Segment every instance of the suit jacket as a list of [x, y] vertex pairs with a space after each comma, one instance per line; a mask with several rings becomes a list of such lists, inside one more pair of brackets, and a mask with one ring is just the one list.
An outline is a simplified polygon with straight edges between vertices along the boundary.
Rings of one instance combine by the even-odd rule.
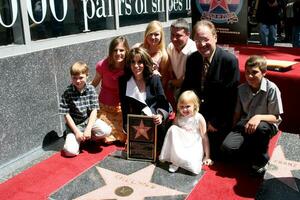
[[159, 75], [152, 75], [146, 82], [146, 99], [139, 98], [139, 92], [132, 77], [129, 78], [125, 76], [119, 77], [119, 85], [120, 99], [123, 118], [123, 127], [126, 131], [127, 119], [127, 114], [135, 114], [139, 115], [144, 114], [145, 107], [148, 107], [148, 111], [151, 110], [152, 114], [157, 114], [159, 113], [163, 115], [163, 119], [167, 119], [169, 111], [169, 104], [165, 96], [161, 81]]
[[201, 100], [200, 111], [208, 122], [210, 122], [216, 129], [227, 131], [231, 129], [233, 114], [237, 97], [237, 87], [239, 83], [240, 75], [237, 58], [232, 54], [218, 47], [217, 47], [209, 67], [206, 78], [203, 91], [201, 91], [201, 85], [203, 62], [203, 57], [198, 51], [193, 53], [187, 60], [185, 78], [181, 88], [181, 92], [188, 90], [194, 90], [200, 99]]

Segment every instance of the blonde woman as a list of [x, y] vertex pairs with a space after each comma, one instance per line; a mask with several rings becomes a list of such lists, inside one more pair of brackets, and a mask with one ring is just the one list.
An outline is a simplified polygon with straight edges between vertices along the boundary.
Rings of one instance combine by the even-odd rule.
[[150, 22], [146, 28], [144, 35], [144, 39], [143, 43], [139, 43], [134, 45], [133, 47], [143, 47], [151, 57], [154, 63], [153, 68], [154, 72], [155, 70], [159, 72], [162, 78], [163, 85], [165, 85], [164, 83], [165, 77], [166, 79], [169, 62], [168, 55], [166, 49], [165, 41], [165, 37], [162, 25], [159, 21], [154, 20]]

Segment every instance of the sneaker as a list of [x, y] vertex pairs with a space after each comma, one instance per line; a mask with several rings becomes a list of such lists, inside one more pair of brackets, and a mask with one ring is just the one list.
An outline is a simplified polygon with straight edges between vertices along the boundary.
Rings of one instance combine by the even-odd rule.
[[169, 166], [169, 172], [173, 173], [177, 171], [179, 167], [175, 165], [171, 164]]

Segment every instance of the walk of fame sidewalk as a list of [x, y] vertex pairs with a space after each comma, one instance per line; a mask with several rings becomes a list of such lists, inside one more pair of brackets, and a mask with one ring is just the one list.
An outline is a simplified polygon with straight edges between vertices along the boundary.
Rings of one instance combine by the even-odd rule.
[[277, 200], [300, 200], [300, 135], [283, 132], [274, 150], [268, 165], [264, 180], [256, 196], [256, 199], [261, 200], [270, 200], [268, 199]]

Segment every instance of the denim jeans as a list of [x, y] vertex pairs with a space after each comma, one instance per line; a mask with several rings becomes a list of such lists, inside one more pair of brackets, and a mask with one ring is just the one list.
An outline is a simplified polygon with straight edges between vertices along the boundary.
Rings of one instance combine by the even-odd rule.
[[277, 32], [277, 25], [268, 25], [261, 23], [260, 24], [260, 41], [262, 45], [267, 46], [274, 46], [276, 40]]

